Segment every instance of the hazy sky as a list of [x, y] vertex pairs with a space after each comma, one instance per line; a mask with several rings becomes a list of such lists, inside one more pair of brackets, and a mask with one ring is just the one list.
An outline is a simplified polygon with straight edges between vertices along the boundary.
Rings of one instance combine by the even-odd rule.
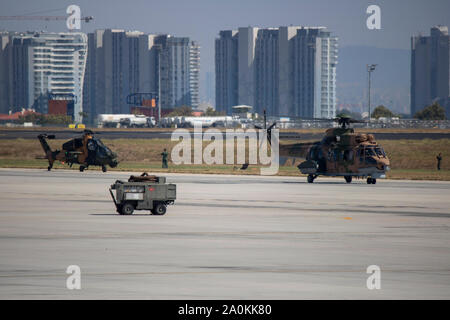
[[[112, 28], [119, 28], [127, 30], [137, 30], [149, 33], [168, 33], [178, 36], [187, 36], [199, 42], [201, 47], [201, 73], [203, 79], [205, 72], [214, 71], [214, 40], [220, 30], [235, 29], [240, 26], [275, 27], [286, 25], [327, 26], [339, 38], [339, 46], [360, 45], [371, 45], [384, 48], [393, 48], [410, 49], [410, 35], [420, 32], [428, 34], [431, 26], [439, 24], [450, 26], [450, 0], [374, 0], [370, 1], [362, 0], [215, 0], [87, 0], [12, 0], [0, 0], [0, 15], [65, 15], [65, 8], [70, 4], [76, 4], [81, 7], [82, 15], [94, 16], [94, 20], [87, 24], [83, 22], [81, 31], [89, 32], [95, 29]], [[0, 29], [16, 31], [34, 30], [65, 31], [65, 21], [50, 22], [40, 21], [0, 21]], [[366, 9], [371, 4], [379, 5], [381, 9], [381, 30], [368, 30], [366, 26]]]

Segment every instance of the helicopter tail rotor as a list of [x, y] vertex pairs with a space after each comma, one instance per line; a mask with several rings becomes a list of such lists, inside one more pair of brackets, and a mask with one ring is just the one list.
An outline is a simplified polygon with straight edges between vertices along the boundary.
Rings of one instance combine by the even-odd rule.
[[48, 170], [50, 171], [53, 166], [54, 160], [55, 162], [55, 156], [60, 152], [58, 151], [52, 151], [47, 141], [47, 139], [55, 139], [55, 135], [54, 135], [41, 134], [36, 137], [38, 138], [43, 149], [45, 153], [45, 159], [47, 159], [49, 163]]
[[[269, 126], [267, 126], [267, 120], [266, 111], [264, 108], [264, 120], [263, 127], [256, 125], [254, 125], [254, 128], [260, 130], [265, 130], [267, 134], [267, 139], [270, 146], [271, 144], [271, 133], [272, 129], [276, 126], [277, 122], [276, 121], [274, 122]], [[261, 148], [262, 143], [262, 139], [259, 147]]]
[[[267, 140], [269, 144], [270, 146], [271, 144], [271, 132], [274, 127], [275, 127], [276, 123], [276, 121], [271, 124], [271, 125], [267, 127], [267, 120], [266, 111], [264, 108], [264, 120], [263, 127], [256, 125], [254, 125], [254, 128], [260, 130], [265, 130], [267, 134]], [[249, 165], [248, 163], [244, 163], [240, 169], [241, 170], [245, 170], [247, 169]], [[263, 141], [261, 138], [259, 148], [261, 149], [263, 142]]]

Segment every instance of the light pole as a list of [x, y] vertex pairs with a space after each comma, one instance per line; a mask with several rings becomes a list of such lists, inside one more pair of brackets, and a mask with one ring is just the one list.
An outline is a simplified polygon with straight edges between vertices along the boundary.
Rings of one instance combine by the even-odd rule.
[[371, 121], [371, 74], [375, 69], [377, 65], [377, 64], [369, 64], [367, 65], [368, 79], [368, 104], [369, 120], [369, 124]]

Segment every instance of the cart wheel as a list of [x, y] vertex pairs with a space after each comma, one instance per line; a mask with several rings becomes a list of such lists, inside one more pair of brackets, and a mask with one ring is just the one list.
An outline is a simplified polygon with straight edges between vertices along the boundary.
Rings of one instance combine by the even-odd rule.
[[152, 210], [153, 214], [158, 215], [164, 215], [166, 212], [166, 205], [163, 203], [160, 203], [156, 204], [155, 208]]
[[121, 212], [123, 215], [131, 215], [133, 213], [134, 209], [134, 208], [133, 204], [132, 204], [128, 202], [129, 203], [125, 203], [122, 207]]

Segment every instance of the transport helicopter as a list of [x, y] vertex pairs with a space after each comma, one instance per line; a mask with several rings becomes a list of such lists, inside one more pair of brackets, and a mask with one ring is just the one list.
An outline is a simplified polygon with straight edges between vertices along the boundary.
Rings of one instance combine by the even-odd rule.
[[113, 168], [118, 165], [117, 155], [104, 145], [101, 140], [94, 137], [94, 132], [90, 130], [85, 129], [81, 137], [72, 139], [62, 145], [62, 150], [58, 150], [52, 151], [46, 139], [55, 139], [55, 135], [41, 134], [37, 136], [45, 153], [44, 159], [47, 159], [49, 163], [48, 172], [52, 169], [54, 161], [58, 160], [63, 163], [67, 163], [71, 168], [74, 163], [80, 165], [79, 169], [81, 173], [90, 166], [101, 166], [103, 172], [107, 172], [107, 165]]
[[[297, 166], [301, 173], [308, 175], [307, 180], [311, 184], [319, 176], [340, 176], [344, 177], [347, 183], [351, 183], [354, 177], [363, 178], [367, 178], [367, 184], [376, 184], [376, 178], [386, 178], [386, 172], [390, 170], [390, 161], [384, 150], [375, 140], [373, 134], [355, 133], [353, 128], [349, 128], [351, 123], [360, 123], [364, 121], [355, 120], [345, 115], [334, 119], [339, 124], [339, 128], [330, 128], [326, 130], [325, 135], [321, 141], [306, 143], [280, 144], [279, 148], [280, 164], [289, 158], [299, 158], [306, 159]], [[270, 136], [272, 128], [277, 124], [275, 123], [267, 127], [265, 113], [264, 116], [264, 128], [267, 132], [268, 142], [271, 142]], [[258, 129], [264, 129], [260, 127], [254, 126]]]

